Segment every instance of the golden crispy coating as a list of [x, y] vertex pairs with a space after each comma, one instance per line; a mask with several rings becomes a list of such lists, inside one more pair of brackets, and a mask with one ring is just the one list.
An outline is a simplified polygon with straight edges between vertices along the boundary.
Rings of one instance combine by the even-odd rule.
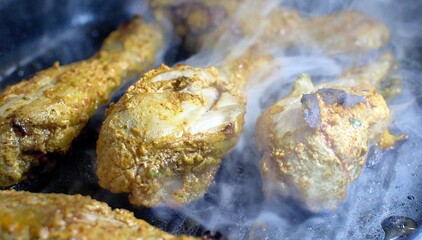
[[230, 34], [233, 39], [239, 38], [243, 39], [259, 35], [263, 38], [265, 43], [287, 48], [292, 46], [305, 47], [317, 46], [328, 53], [347, 53], [364, 52], [382, 47], [389, 40], [389, 31], [384, 25], [358, 12], [343, 12], [321, 17], [313, 17], [309, 19], [302, 18], [298, 12], [289, 9], [277, 7], [270, 3], [266, 5], [274, 7], [270, 10], [263, 8], [265, 2], [249, 1], [245, 0], [231, 1], [197, 0], [180, 0], [176, 1], [162, 0], [151, 0], [150, 5], [154, 10], [158, 19], [167, 18], [171, 20], [176, 27], [177, 32], [184, 38], [186, 47], [190, 50], [196, 50], [200, 47], [207, 46], [203, 42], [213, 43], [223, 34]]
[[323, 88], [315, 91], [309, 78], [302, 76], [296, 83], [291, 94], [273, 105], [260, 116], [257, 122], [257, 142], [264, 155], [260, 163], [262, 175], [264, 179], [264, 192], [268, 195], [276, 192], [284, 196], [290, 196], [300, 201], [310, 209], [316, 211], [321, 209], [334, 208], [346, 195], [347, 185], [358, 177], [364, 164], [369, 144], [374, 142], [389, 125], [389, 110], [382, 96], [377, 93], [373, 89], [349, 88]]
[[196, 238], [185, 236], [175, 236], [158, 229], [146, 222], [135, 218], [131, 212], [123, 209], [117, 209], [113, 210], [106, 204], [80, 195], [48, 194], [8, 191], [0, 191], [0, 238], [6, 240], [19, 239], [23, 240], [28, 239], [104, 239], [116, 240], [121, 239], [137, 239], [142, 240], [159, 239], [163, 240], [178, 239], [196, 239]]
[[[290, 196], [301, 202], [313, 211], [335, 207], [346, 196], [347, 186], [359, 176], [365, 162], [368, 146], [381, 138], [388, 127], [390, 120], [389, 109], [383, 97], [374, 90], [381, 85], [395, 64], [390, 53], [386, 53], [376, 61], [360, 68], [353, 68], [347, 71], [338, 79], [331, 83], [324, 83], [324, 87], [314, 86], [308, 76], [302, 75], [296, 82], [291, 93], [274, 104], [261, 115], [257, 122], [257, 144], [264, 155], [260, 163], [262, 175], [264, 180], [264, 191], [269, 198], [274, 192], [283, 196]], [[393, 139], [384, 137], [385, 141]]]
[[112, 91], [118, 87], [124, 79], [136, 73], [140, 73], [154, 64], [156, 54], [163, 45], [162, 32], [157, 25], [146, 23], [137, 17], [111, 34], [105, 41], [99, 53], [90, 59], [66, 66], [61, 66], [57, 63], [52, 67], [36, 74], [33, 78], [10, 87], [0, 94], [0, 187], [8, 186], [20, 182], [32, 166], [37, 165], [45, 159], [45, 155], [49, 153], [65, 153], [69, 148], [73, 139], [77, 136], [97, 107], [107, 102]]
[[113, 106], [108, 110], [107, 117], [102, 127], [97, 144], [97, 175], [101, 186], [115, 192], [131, 192], [130, 200], [133, 204], [151, 207], [163, 202], [172, 205], [181, 205], [201, 197], [207, 189], [214, 177], [222, 158], [236, 143], [242, 130], [245, 111], [245, 101], [240, 90], [251, 73], [262, 63], [267, 62], [271, 59], [242, 56], [219, 67], [195, 68], [185, 65], [181, 65], [171, 68], [164, 65], [147, 73], [127, 91], [125, 95]]

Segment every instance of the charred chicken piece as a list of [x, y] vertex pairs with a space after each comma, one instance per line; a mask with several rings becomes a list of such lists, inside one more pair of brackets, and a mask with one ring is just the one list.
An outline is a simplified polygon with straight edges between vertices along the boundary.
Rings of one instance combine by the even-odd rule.
[[[208, 45], [203, 42], [212, 43], [224, 33], [230, 33], [232, 38], [245, 38], [260, 35], [265, 39], [267, 44], [277, 44], [278, 47], [282, 46], [286, 48], [294, 46], [301, 47], [308, 47], [318, 46], [328, 53], [334, 54], [339, 53], [346, 53], [364, 52], [382, 47], [389, 40], [389, 31], [384, 25], [361, 13], [351, 11], [338, 13], [327, 16], [321, 16], [305, 19], [296, 11], [275, 6], [268, 12], [262, 7], [266, 2], [261, 2], [243, 0], [233, 1], [193, 0], [179, 0], [175, 1], [163, 0], [153, 0], [149, 3], [158, 19], [170, 19], [176, 27], [177, 32], [184, 38], [187, 49], [193, 51]], [[255, 27], [259, 21], [260, 27]]]
[[102, 127], [97, 144], [97, 174], [100, 186], [115, 192], [130, 192], [130, 201], [135, 205], [152, 207], [162, 203], [174, 206], [185, 204], [202, 196], [212, 181], [223, 157], [236, 143], [242, 131], [245, 111], [245, 101], [240, 89], [253, 71], [271, 59], [243, 55], [239, 58], [217, 67], [195, 68], [185, 65], [179, 65], [171, 68], [164, 65], [147, 73], [129, 89], [117, 103], [108, 110], [106, 119]]
[[163, 34], [158, 25], [147, 23], [139, 18], [135, 18], [115, 31], [107, 38], [98, 54], [87, 60], [65, 66], [56, 65], [38, 73], [31, 79], [19, 83], [6, 89], [0, 96], [0, 187], [5, 187], [20, 182], [32, 167], [40, 164], [47, 154], [53, 153], [64, 154], [69, 148], [73, 139], [77, 136], [97, 107], [107, 102], [111, 93], [115, 89], [126, 79], [135, 74], [139, 74], [154, 64], [156, 56], [163, 44]]
[[48, 194], [8, 191], [0, 191], [0, 238], [5, 240], [12, 239], [114, 239], [160, 239], [164, 240], [177, 239], [196, 239], [196, 238], [185, 236], [174, 236], [159, 229], [142, 220], [135, 218], [131, 212], [123, 209], [117, 209], [113, 210], [106, 204], [81, 195]]
[[277, 102], [261, 114], [257, 122], [257, 143], [259, 148], [264, 154], [261, 160], [260, 165], [264, 183], [264, 192], [269, 198], [279, 195], [285, 197], [289, 196], [301, 202], [311, 210], [316, 211], [335, 208], [339, 202], [345, 198], [348, 184], [358, 177], [364, 165], [368, 148], [370, 144], [378, 140], [389, 125], [390, 121], [389, 109], [383, 97], [375, 91], [374, 86], [381, 82], [388, 72], [385, 68], [372, 71], [378, 67], [385, 67], [386, 53], [379, 61], [359, 69], [353, 69], [347, 72], [339, 79], [332, 83], [325, 84], [325, 87], [315, 87], [308, 76], [304, 75], [298, 78], [291, 93]]

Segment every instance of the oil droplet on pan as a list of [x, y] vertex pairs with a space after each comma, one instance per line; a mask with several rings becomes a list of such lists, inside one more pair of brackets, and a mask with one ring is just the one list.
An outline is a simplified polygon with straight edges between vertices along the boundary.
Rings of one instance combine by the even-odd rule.
[[381, 225], [383, 229], [385, 232], [385, 236], [384, 240], [394, 240], [406, 237], [410, 235], [415, 231], [417, 227], [417, 223], [412, 219], [407, 217], [397, 216], [390, 216], [382, 221]]

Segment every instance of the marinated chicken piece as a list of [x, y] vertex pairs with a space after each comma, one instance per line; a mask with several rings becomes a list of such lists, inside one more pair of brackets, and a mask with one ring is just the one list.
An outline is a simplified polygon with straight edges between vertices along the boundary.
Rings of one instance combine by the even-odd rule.
[[[184, 40], [186, 47], [193, 52], [203, 45], [203, 40], [207, 38], [210, 33], [217, 28], [229, 18], [234, 16], [234, 15], [245, 0], [224, 1], [220, 0], [215, 1], [209, 0], [151, 0], [149, 4], [153, 11], [156, 18], [160, 20], [166, 19], [170, 19], [174, 26], [176, 31]], [[227, 29], [222, 30], [226, 31]]]
[[116, 193], [129, 192], [131, 204], [150, 207], [163, 203], [173, 206], [185, 204], [202, 196], [212, 181], [224, 155], [233, 147], [242, 132], [245, 110], [245, 100], [241, 93], [241, 88], [252, 73], [257, 69], [272, 60], [268, 57], [256, 57], [249, 52], [239, 58], [227, 62], [217, 67], [195, 68], [185, 65], [178, 65], [171, 68], [164, 65], [147, 73], [127, 91], [123, 97], [108, 110], [106, 119], [102, 127], [97, 144], [97, 174], [100, 186]]
[[348, 70], [344, 72], [340, 78], [336, 82], [336, 84], [342, 86], [374, 86], [379, 93], [386, 99], [399, 95], [402, 91], [401, 82], [396, 61], [394, 57], [390, 51], [387, 51], [379, 56], [375, 61], [367, 65], [355, 67]]
[[[389, 31], [384, 25], [365, 15], [354, 11], [336, 13], [328, 16], [321, 16], [305, 19], [296, 11], [279, 7], [270, 2], [240, 0], [234, 1], [192, 0], [179, 0], [175, 1], [165, 0], [153, 0], [149, 3], [158, 19], [168, 18], [176, 27], [177, 32], [184, 38], [186, 47], [190, 50], [194, 51], [201, 47], [208, 45], [203, 43], [213, 43], [224, 33], [229, 33], [233, 39], [252, 37], [260, 35], [265, 39], [267, 44], [273, 44], [287, 48], [292, 46], [303, 47], [312, 47], [316, 45], [329, 53], [346, 53], [364, 52], [382, 47], [389, 40]], [[262, 6], [272, 7], [270, 11]]]
[[335, 208], [339, 202], [345, 198], [348, 184], [355, 180], [359, 175], [364, 165], [368, 148], [370, 144], [378, 140], [389, 125], [390, 119], [389, 109], [383, 97], [375, 91], [374, 85], [378, 85], [388, 72], [385, 67], [389, 52], [377, 61], [360, 69], [356, 68], [347, 72], [336, 81], [319, 86], [314, 86], [307, 75], [302, 75], [296, 82], [291, 93], [277, 102], [261, 114], [257, 122], [257, 143], [259, 148], [264, 154], [261, 160], [260, 165], [264, 183], [264, 192], [269, 198], [279, 195], [285, 197], [289, 196], [301, 202], [311, 210], [316, 211]]
[[0, 238], [6, 240], [19, 239], [23, 240], [28, 239], [106, 239], [114, 240], [121, 239], [137, 239], [141, 240], [158, 239], [164, 240], [177, 239], [196, 239], [196, 238], [185, 236], [175, 236], [158, 229], [145, 221], [135, 218], [131, 212], [123, 209], [118, 209], [112, 210], [107, 204], [79, 195], [48, 194], [8, 191], [0, 191]]
[[6, 89], [0, 96], [0, 187], [5, 187], [20, 182], [31, 168], [46, 160], [46, 155], [51, 153], [62, 154], [68, 150], [73, 140], [77, 136], [97, 107], [107, 102], [112, 91], [118, 87], [122, 82], [135, 74], [139, 74], [154, 64], [157, 53], [163, 45], [163, 33], [158, 25], [144, 22], [140, 18], [136, 18], [111, 34], [105, 41], [99, 53], [90, 59], [66, 66], [61, 66], [57, 63], [52, 67], [38, 73], [31, 79], [17, 84]]
[[361, 51], [365, 52], [371, 50], [375, 50], [380, 48], [388, 42], [389, 38], [389, 31], [387, 27], [381, 23], [361, 13], [352, 11], [347, 11], [325, 16], [313, 17], [304, 24], [304, 29], [299, 29], [299, 34], [306, 36], [296, 44], [300, 45], [309, 43], [308, 37], [320, 47], [326, 51], [333, 54], [346, 52]]

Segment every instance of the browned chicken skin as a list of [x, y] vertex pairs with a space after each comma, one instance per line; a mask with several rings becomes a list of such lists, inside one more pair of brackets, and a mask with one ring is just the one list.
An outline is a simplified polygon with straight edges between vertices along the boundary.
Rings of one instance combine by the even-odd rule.
[[[238, 42], [215, 42], [219, 37], [228, 36], [234, 39], [241, 39], [246, 36], [257, 37], [253, 47], [247, 46], [246, 53], [223, 63], [215, 68], [194, 68], [184, 65], [171, 68], [163, 66], [146, 74], [133, 86], [127, 92], [118, 103], [109, 110], [107, 118], [102, 127], [97, 145], [97, 175], [101, 186], [115, 192], [130, 192], [130, 200], [133, 204], [152, 207], [164, 202], [171, 205], [185, 204], [202, 196], [213, 179], [222, 158], [236, 143], [242, 130], [245, 103], [240, 92], [249, 75], [266, 64], [270, 67], [265, 51], [272, 46], [288, 45], [297, 40], [298, 44], [303, 44], [295, 33], [299, 34], [309, 28], [314, 28], [311, 21], [304, 21], [296, 11], [275, 8], [265, 18], [257, 11], [238, 18], [236, 14], [242, 1], [158, 1], [150, 2], [158, 19], [170, 17], [180, 34], [196, 49], [209, 50], [214, 48], [226, 55], [232, 52], [229, 46], [236, 46]], [[336, 21], [350, 22], [344, 31], [362, 32], [363, 36], [357, 35], [358, 39], [373, 38], [376, 43], [368, 47], [364, 44], [357, 46], [347, 37], [339, 50], [350, 51], [356, 48], [366, 50], [382, 46], [388, 37], [388, 31], [384, 26], [358, 13], [344, 13], [344, 15], [333, 15]], [[372, 23], [363, 27], [352, 25], [366, 21]], [[321, 37], [323, 43], [328, 39]], [[339, 27], [333, 23], [334, 29]]]
[[279, 195], [285, 197], [289, 196], [297, 200], [313, 211], [335, 208], [346, 196], [347, 186], [358, 177], [364, 165], [369, 145], [379, 140], [388, 127], [390, 122], [389, 109], [383, 97], [375, 91], [375, 87], [380, 86], [386, 76], [394, 66], [391, 54], [387, 52], [375, 62], [369, 65], [347, 71], [336, 81], [314, 87], [308, 76], [304, 75], [298, 78], [291, 93], [274, 104], [261, 115], [257, 122], [257, 144], [264, 155], [260, 163], [262, 175], [264, 180], [264, 191], [269, 198]]
[[161, 203], [172, 205], [185, 204], [202, 196], [212, 181], [223, 157], [236, 143], [242, 130], [245, 111], [245, 102], [240, 89], [252, 73], [263, 64], [268, 63], [271, 58], [257, 57], [250, 51], [244, 55], [217, 67], [201, 68], [194, 68], [187, 65], [180, 65], [170, 68], [164, 65], [147, 73], [129, 89], [117, 103], [108, 110], [106, 119], [102, 127], [97, 144], [97, 174], [100, 186], [115, 192], [129, 192], [131, 204], [151, 207]]
[[123, 209], [117, 209], [113, 210], [106, 204], [80, 195], [48, 194], [8, 191], [0, 191], [0, 238], [4, 240], [21, 239], [21, 240], [38, 239], [108, 239], [112, 240], [127, 239], [150, 240], [154, 239], [161, 240], [181, 240], [196, 239], [196, 238], [185, 236], [175, 236], [155, 228], [145, 221], [135, 218], [131, 212]]
[[211, 43], [223, 33], [230, 33], [233, 38], [246, 38], [261, 34], [267, 43], [274, 44], [287, 48], [293, 46], [305, 48], [317, 46], [328, 53], [355, 53], [378, 49], [384, 45], [389, 39], [389, 31], [384, 25], [367, 16], [360, 13], [351, 11], [338, 13], [327, 16], [315, 17], [308, 19], [302, 18], [297, 11], [285, 8], [273, 7], [270, 11], [266, 11], [262, 6], [271, 5], [269, 2], [241, 0], [234, 1], [194, 0], [153, 0], [149, 3], [158, 19], [163, 18], [168, 18], [176, 25], [176, 30], [185, 40], [185, 44], [188, 49], [194, 51], [204, 46], [204, 42]]
[[69, 148], [73, 139], [77, 136], [97, 107], [107, 102], [111, 93], [115, 89], [126, 79], [134, 74], [138, 74], [150, 67], [154, 64], [157, 53], [163, 46], [163, 34], [158, 25], [147, 23], [137, 17], [111, 34], [105, 41], [99, 53], [90, 59], [66, 66], [60, 66], [56, 64], [52, 67], [38, 73], [31, 79], [17, 84], [6, 89], [0, 96], [0, 187], [10, 186], [21, 181], [32, 166], [37, 165], [50, 153], [65, 153]]

